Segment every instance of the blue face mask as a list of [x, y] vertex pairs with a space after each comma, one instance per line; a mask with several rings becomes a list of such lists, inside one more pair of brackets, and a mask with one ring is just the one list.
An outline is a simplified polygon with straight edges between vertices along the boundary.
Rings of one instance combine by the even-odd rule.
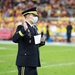
[[38, 18], [38, 17], [34, 17], [32, 21], [34, 25], [36, 22], [37, 24]]

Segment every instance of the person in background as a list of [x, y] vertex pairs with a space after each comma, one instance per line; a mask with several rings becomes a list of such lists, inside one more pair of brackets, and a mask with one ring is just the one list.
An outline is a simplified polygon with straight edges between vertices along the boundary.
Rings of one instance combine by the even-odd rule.
[[71, 42], [70, 39], [71, 39], [72, 27], [71, 22], [69, 22], [69, 26], [68, 24], [66, 28], [67, 30], [67, 42], [70, 43]]
[[34, 7], [29, 9], [28, 9], [22, 12], [23, 17], [24, 15], [25, 21], [24, 19], [23, 25], [19, 25], [17, 28], [15, 33], [12, 39], [13, 42], [18, 43], [18, 51], [17, 56], [16, 63], [18, 70], [18, 75], [38, 75], [37, 71], [37, 67], [40, 67], [40, 60], [39, 51], [39, 47], [45, 45], [45, 40], [43, 34], [40, 38], [41, 41], [39, 41], [41, 42], [36, 44], [35, 41], [38, 41], [34, 39], [34, 35], [35, 36], [39, 35], [37, 31], [37, 27], [33, 25], [37, 23], [38, 19], [38, 15], [36, 9], [36, 7]]
[[46, 28], [46, 40], [47, 42], [50, 38], [49, 29], [49, 25], [47, 25]]

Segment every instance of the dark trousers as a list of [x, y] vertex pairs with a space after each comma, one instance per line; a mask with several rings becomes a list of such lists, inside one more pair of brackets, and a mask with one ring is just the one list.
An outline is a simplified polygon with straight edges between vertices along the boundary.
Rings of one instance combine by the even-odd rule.
[[35, 67], [23, 67], [19, 66], [17, 67], [18, 69], [18, 75], [38, 75], [37, 72], [37, 68]]
[[67, 36], [67, 42], [72, 42], [70, 41], [71, 35], [71, 33], [68, 33]]

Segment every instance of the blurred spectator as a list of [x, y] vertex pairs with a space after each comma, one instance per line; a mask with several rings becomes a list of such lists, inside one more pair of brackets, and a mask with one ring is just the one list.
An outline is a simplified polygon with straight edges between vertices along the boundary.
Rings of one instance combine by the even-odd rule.
[[42, 18], [47, 18], [47, 13], [43, 7], [41, 10]]
[[67, 30], [67, 42], [70, 43], [71, 42], [71, 38], [72, 28], [71, 22], [70, 21], [66, 28]]
[[47, 25], [46, 28], [46, 40], [47, 42], [51, 42], [50, 37], [49, 29], [49, 25]]
[[[32, 7], [37, 6], [38, 10], [37, 10], [39, 14], [40, 19], [41, 18], [54, 17], [61, 17], [66, 16], [70, 17], [71, 15], [75, 13], [75, 9], [74, 11], [75, 5], [75, 1], [73, 0], [37, 0], [39, 1], [35, 0], [6, 0], [8, 1], [1, 0], [0, 3], [0, 7], [3, 8], [2, 17], [4, 18], [5, 17], [9, 17], [12, 11], [15, 11], [15, 14], [17, 14], [17, 11], [21, 11], [21, 12], [27, 8], [31, 8]], [[13, 9], [14, 7], [15, 9]], [[16, 11], [14, 10], [16, 9]]]
[[[39, 26], [39, 31], [40, 33], [43, 28], [44, 31], [46, 35], [46, 30], [47, 20], [51, 20], [50, 26], [49, 26], [51, 30], [50, 32], [50, 36], [52, 36], [54, 31], [56, 32], [56, 33], [61, 31], [61, 26], [62, 28], [62, 30], [65, 34], [66, 32], [64, 28], [65, 26], [66, 28], [68, 21], [69, 23], [69, 19], [72, 23], [74, 28], [75, 22], [74, 24], [75, 20], [75, 0], [0, 0], [0, 28], [9, 28], [10, 30], [14, 30], [11, 32], [14, 32], [19, 22], [23, 22], [22, 21], [24, 18], [21, 14], [22, 11], [29, 8], [36, 6], [37, 8], [39, 18], [40, 18], [38, 23], [37, 24], [38, 28]], [[74, 30], [71, 31], [74, 32], [75, 28]], [[56, 20], [56, 24], [55, 22]], [[42, 20], [44, 21], [41, 21]]]
[[57, 26], [54, 24], [53, 23], [50, 27], [50, 31], [52, 32], [53, 36], [56, 36], [57, 30]]

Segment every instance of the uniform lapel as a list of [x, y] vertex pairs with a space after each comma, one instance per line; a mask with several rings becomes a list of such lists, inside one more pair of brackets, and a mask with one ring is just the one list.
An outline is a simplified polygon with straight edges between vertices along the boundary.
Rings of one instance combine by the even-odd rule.
[[35, 33], [35, 35], [38, 35], [37, 29], [34, 25], [33, 28], [33, 29]]

